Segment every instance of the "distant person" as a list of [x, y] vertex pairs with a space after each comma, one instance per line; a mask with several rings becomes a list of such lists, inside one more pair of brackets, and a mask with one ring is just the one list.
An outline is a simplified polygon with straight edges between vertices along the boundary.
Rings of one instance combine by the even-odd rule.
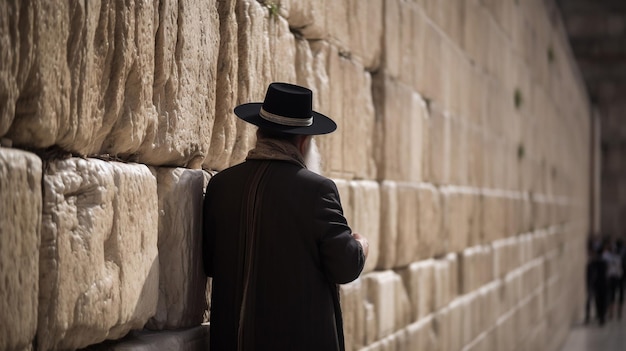
[[618, 290], [617, 297], [617, 318], [622, 320], [622, 311], [624, 307], [624, 290], [626, 287], [626, 246], [624, 246], [624, 240], [620, 239], [617, 242], [617, 248], [616, 253], [619, 257], [622, 265], [622, 274], [619, 281], [617, 289]]
[[619, 286], [622, 276], [622, 266], [621, 257], [617, 252], [617, 247], [610, 242], [605, 243], [605, 248], [601, 258], [607, 263], [608, 290], [607, 307], [607, 317], [611, 318], [617, 314], [617, 295], [619, 290]]
[[203, 251], [205, 273], [212, 278], [210, 318], [210, 349], [218, 351], [241, 350], [345, 350], [338, 284], [349, 283], [360, 275], [368, 254], [368, 240], [351, 230], [344, 216], [335, 182], [313, 171], [319, 158], [313, 136], [332, 132], [337, 128], [333, 120], [312, 110], [312, 91], [306, 88], [284, 83], [272, 83], [268, 87], [264, 102], [243, 104], [235, 108], [234, 112], [240, 118], [259, 127], [255, 148], [249, 152], [245, 162], [222, 171], [211, 178], [206, 190], [204, 206]]
[[606, 313], [607, 305], [606, 301], [607, 297], [607, 264], [602, 258], [600, 249], [591, 249], [589, 252], [589, 257], [586, 269], [586, 278], [587, 296], [585, 310], [585, 323], [589, 324], [591, 315], [590, 312], [592, 303], [595, 303], [596, 316], [600, 325], [604, 325], [606, 318]]

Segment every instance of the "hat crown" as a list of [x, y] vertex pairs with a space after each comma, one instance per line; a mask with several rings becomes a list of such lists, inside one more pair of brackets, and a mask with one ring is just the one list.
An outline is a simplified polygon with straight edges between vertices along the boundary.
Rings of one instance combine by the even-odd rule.
[[271, 83], [268, 87], [262, 108], [271, 114], [286, 118], [299, 119], [309, 119], [313, 116], [312, 99], [312, 91], [308, 88], [286, 83]]

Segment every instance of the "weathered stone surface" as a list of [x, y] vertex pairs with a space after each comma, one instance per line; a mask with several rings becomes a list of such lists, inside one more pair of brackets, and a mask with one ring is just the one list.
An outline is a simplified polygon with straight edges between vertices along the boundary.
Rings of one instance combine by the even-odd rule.
[[492, 251], [490, 246], [475, 246], [463, 250], [459, 255], [460, 283], [460, 289], [461, 293], [466, 294], [477, 289], [486, 284], [494, 278], [494, 261]]
[[[53, 145], [81, 154], [109, 153], [151, 164], [174, 164], [199, 166], [198, 158], [203, 159], [207, 152], [214, 111], [215, 85], [207, 83], [215, 80], [217, 40], [208, 33], [217, 31], [217, 12], [215, 6], [196, 6], [192, 3], [170, 3], [157, 9], [151, 2], [132, 1], [125, 3], [74, 3], [61, 6], [33, 6], [28, 2], [24, 3], [16, 42], [32, 42], [32, 52], [23, 46], [19, 53], [26, 55], [13, 76], [13, 87], [21, 91], [12, 92], [10, 107], [14, 105], [14, 118], [7, 135], [17, 145], [32, 147], [47, 147]], [[21, 82], [26, 65], [32, 65], [32, 71], [25, 82]], [[205, 31], [196, 30], [201, 24], [212, 29]], [[178, 36], [185, 36], [185, 41], [176, 41]]]
[[398, 183], [397, 188], [397, 214], [396, 212], [398, 226], [397, 228], [398, 234], [396, 244], [395, 262], [394, 267], [401, 267], [406, 266], [412, 262], [417, 260], [419, 247], [419, 189], [417, 185], [413, 183]]
[[432, 310], [436, 311], [447, 305], [458, 293], [458, 287], [457, 283], [458, 275], [458, 267], [455, 255], [449, 255], [444, 258], [435, 260], [433, 264], [433, 283], [432, 287], [433, 305]]
[[367, 238], [370, 246], [369, 254], [364, 268], [364, 272], [372, 271], [376, 267], [378, 262], [380, 239], [380, 193], [378, 183], [373, 181], [350, 181], [351, 195], [350, 201], [353, 209], [352, 218], [348, 218], [353, 230]]
[[383, 35], [384, 41], [383, 60], [382, 64], [385, 73], [409, 86], [414, 87], [418, 85], [417, 80], [422, 79], [421, 75], [424, 70], [424, 59], [426, 55], [425, 45], [426, 19], [421, 10], [414, 2], [410, 2], [394, 0], [384, 2], [384, 30]]
[[158, 207], [156, 179], [145, 165], [110, 163], [94, 159], [71, 158], [51, 162], [43, 177], [43, 193], [44, 193], [39, 272], [40, 280], [39, 296], [38, 347], [42, 350], [79, 348], [108, 339], [120, 338], [132, 329], [141, 328], [156, 311], [158, 294], [159, 267], [157, 246], [158, 232]]
[[381, 339], [390, 335], [400, 328], [408, 324], [410, 316], [410, 310], [406, 309], [408, 301], [405, 288], [403, 287], [401, 277], [392, 271], [380, 271], [369, 273], [363, 278], [367, 285], [367, 299], [374, 305], [377, 330], [376, 328], [376, 339]]
[[148, 135], [140, 151], [144, 154], [138, 159], [142, 162], [154, 165], [185, 165], [190, 167], [199, 168], [208, 152], [216, 110], [216, 89], [217, 75], [218, 51], [221, 47], [214, 33], [218, 33], [220, 27], [217, 4], [206, 4], [201, 0], [190, 2], [172, 2], [159, 7], [158, 20], [158, 29], [155, 35], [156, 46], [155, 51], [155, 74], [153, 102], [158, 112], [158, 122], [153, 133]]
[[478, 292], [479, 296], [479, 302], [478, 307], [480, 310], [480, 324], [485, 327], [482, 329], [490, 328], [494, 326], [500, 316], [505, 312], [503, 307], [501, 305], [501, 299], [502, 283], [499, 279], [480, 288]]
[[408, 340], [406, 350], [434, 350], [438, 349], [437, 345], [438, 345], [435, 333], [433, 329], [433, 316], [429, 316], [419, 320], [419, 321], [410, 325], [406, 329], [407, 338]]
[[346, 350], [355, 350], [363, 347], [365, 339], [365, 314], [366, 312], [364, 303], [365, 295], [365, 285], [360, 278], [348, 284], [340, 285], [340, 297], [342, 308], [342, 312]]
[[201, 323], [206, 304], [204, 289], [206, 285], [206, 277], [203, 271], [202, 262], [202, 215], [203, 193], [210, 175], [202, 170], [192, 170], [181, 168], [157, 168], [152, 170], [157, 180], [159, 208], [158, 226], [159, 236], [158, 240], [159, 258], [159, 297], [156, 314], [147, 326], [152, 329], [173, 329], [191, 327]]
[[278, 12], [287, 18], [291, 29], [309, 40], [323, 39], [341, 48], [340, 50], [360, 61], [369, 70], [376, 69], [380, 61], [382, 46], [382, 34], [383, 28], [382, 13], [383, 1], [379, 0], [357, 1], [359, 0], [331, 1], [322, 0], [313, 2], [298, 0], [287, 0], [279, 3]]
[[350, 38], [349, 47], [352, 52], [363, 64], [366, 70], [371, 71], [377, 70], [380, 64], [383, 47], [383, 16], [384, 0], [370, 0], [366, 1], [354, 0], [349, 0], [347, 21]]
[[450, 180], [451, 184], [463, 186], [468, 185], [469, 179], [469, 173], [468, 164], [469, 158], [467, 157], [468, 149], [468, 128], [463, 121], [453, 118], [450, 122]]
[[521, 253], [519, 246], [518, 239], [514, 237], [510, 238], [494, 241], [492, 244], [494, 261], [493, 264], [494, 273], [496, 277], [502, 277], [522, 264]]
[[[4, 5], [2, 9], [10, 12], [2, 16], [16, 22], [9, 22], [9, 26], [13, 25], [14, 34], [5, 33], [16, 43], [20, 43], [18, 47], [7, 46], [7, 51], [18, 50], [25, 56], [13, 58], [23, 62], [18, 69], [8, 76], [11, 90], [8, 95], [5, 113], [2, 117], [6, 135], [18, 145], [45, 147], [56, 143], [58, 134], [75, 133], [69, 121], [71, 77], [67, 63], [67, 38], [69, 34], [70, 22], [69, 16], [71, 4], [43, 4], [37, 8], [26, 2], [24, 4]], [[6, 54], [6, 70], [1, 70], [7, 73], [11, 71], [10, 53]], [[10, 124], [9, 131], [5, 129]], [[20, 85], [17, 83], [24, 78]]]
[[465, 13], [464, 30], [463, 29], [464, 37], [462, 44], [464, 50], [474, 63], [476, 65], [484, 67], [487, 61], [488, 50], [487, 49], [489, 44], [488, 25], [488, 13], [482, 5], [479, 0], [466, 0], [464, 9]]
[[[28, 7], [26, 2], [5, 1], [0, 6], [0, 12], [4, 17], [0, 27], [0, 62], [0, 108], [0, 137], [6, 134], [16, 115], [16, 105], [27, 80], [29, 71], [33, 64], [34, 19], [34, 8]], [[21, 105], [25, 105], [22, 100]]]
[[450, 119], [448, 115], [442, 111], [441, 107], [435, 103], [430, 103], [430, 114], [428, 119], [429, 141], [428, 155], [424, 155], [428, 160], [428, 175], [424, 178], [428, 182], [439, 185], [447, 185], [450, 181], [450, 160], [451, 148]]
[[448, 187], [442, 187], [441, 191], [444, 235], [448, 241], [447, 249], [452, 252], [458, 252], [469, 246], [470, 241], [470, 231], [472, 227], [473, 216], [473, 205], [471, 201], [473, 197], [472, 193], [463, 189]]
[[113, 351], [126, 351], [130, 350], [143, 351], [177, 350], [184, 351], [196, 351], [207, 350], [209, 347], [209, 325], [202, 325], [186, 329], [181, 329], [174, 331], [159, 332], [147, 331], [133, 331], [121, 341], [117, 342], [107, 342], [100, 345], [94, 345], [92, 348], [97, 350], [102, 349]]
[[0, 350], [21, 350], [31, 344], [36, 332], [39, 283], [39, 254], [42, 204], [41, 189], [42, 164], [40, 159], [33, 154], [19, 150], [0, 147], [0, 315]]
[[[235, 143], [239, 141], [245, 145], [247, 138], [236, 138], [237, 133], [244, 130], [246, 123], [240, 120], [234, 115], [233, 108], [237, 105], [240, 82], [241, 89], [245, 89], [247, 80], [239, 82], [239, 58], [240, 54], [242, 59], [247, 53], [247, 41], [242, 40], [241, 49], [238, 45], [238, 27], [236, 7], [238, 2], [231, 0], [217, 2], [217, 10], [219, 17], [219, 49], [215, 82], [216, 87], [215, 92], [216, 96], [214, 109], [215, 117], [210, 136], [210, 146], [208, 154], [203, 163], [203, 168], [221, 170], [229, 166], [229, 159], [234, 151]], [[247, 22], [241, 20], [241, 25], [245, 27]], [[242, 159], [241, 155], [237, 155], [237, 159]], [[241, 2], [241, 7], [248, 3]], [[250, 102], [248, 98], [241, 101]], [[260, 97], [255, 96], [255, 102]]]
[[447, 239], [446, 234], [442, 229], [442, 222], [443, 214], [440, 193], [437, 188], [429, 184], [424, 183], [419, 185], [418, 193], [419, 211], [419, 228], [418, 259], [425, 259], [444, 254], [447, 246]]
[[287, 12], [286, 16], [289, 22], [289, 26], [293, 28], [303, 35], [306, 39], [322, 39], [328, 37], [328, 29], [326, 26], [326, 18], [325, 18], [327, 6], [326, 4], [327, 0], [322, 0], [313, 2], [304, 0], [286, 0], [280, 2], [280, 9]]
[[377, 269], [390, 269], [394, 267], [395, 259], [397, 250], [398, 230], [398, 206], [397, 183], [390, 181], [383, 181], [380, 186], [380, 193], [381, 208], [380, 223], [381, 239], [379, 243], [379, 256]]
[[374, 151], [374, 140], [375, 116], [371, 90], [372, 83], [370, 74], [364, 71], [362, 64], [343, 55], [336, 46], [331, 45], [327, 48], [327, 56], [326, 60], [328, 79], [327, 104], [323, 109], [337, 124], [337, 131], [327, 136], [320, 138], [320, 149], [328, 164], [328, 168], [330, 176], [351, 179], [356, 178], [363, 179], [373, 179], [376, 173], [376, 169], [373, 156]]
[[506, 214], [505, 197], [500, 193], [496, 192], [486, 191], [483, 195], [482, 201], [483, 205], [482, 217], [481, 221], [483, 225], [483, 243], [489, 243], [508, 236], [506, 229], [507, 224], [506, 219]]
[[396, 81], [385, 75], [378, 75], [375, 83], [375, 98], [377, 114], [377, 130], [383, 132], [378, 134], [376, 149], [377, 153], [378, 179], [413, 182], [418, 182], [422, 180], [422, 149], [423, 141], [421, 137], [427, 115], [426, 105], [420, 95], [412, 91], [410, 87]]
[[404, 268], [397, 271], [402, 278], [405, 285], [410, 302], [413, 322], [420, 320], [433, 312], [433, 268], [435, 261], [430, 259], [422, 261], [415, 262]]

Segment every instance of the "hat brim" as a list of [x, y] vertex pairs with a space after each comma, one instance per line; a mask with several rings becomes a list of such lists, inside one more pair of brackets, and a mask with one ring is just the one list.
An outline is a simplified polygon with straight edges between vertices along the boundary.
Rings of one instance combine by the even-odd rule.
[[311, 135], [318, 135], [331, 133], [336, 130], [337, 126], [335, 122], [328, 117], [313, 110], [313, 122], [310, 126], [302, 127], [286, 126], [271, 122], [264, 119], [259, 115], [259, 113], [263, 103], [247, 103], [235, 107], [234, 112], [239, 118], [247, 122], [255, 125], [261, 128], [292, 134]]

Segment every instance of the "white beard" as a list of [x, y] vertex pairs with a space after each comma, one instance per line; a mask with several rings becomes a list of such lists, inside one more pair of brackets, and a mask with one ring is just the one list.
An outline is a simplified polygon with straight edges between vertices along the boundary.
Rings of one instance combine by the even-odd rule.
[[322, 162], [320, 153], [315, 140], [313, 137], [311, 137], [306, 148], [305, 153], [303, 156], [306, 167], [311, 171], [321, 175], [321, 170], [322, 172], [321, 166]]

